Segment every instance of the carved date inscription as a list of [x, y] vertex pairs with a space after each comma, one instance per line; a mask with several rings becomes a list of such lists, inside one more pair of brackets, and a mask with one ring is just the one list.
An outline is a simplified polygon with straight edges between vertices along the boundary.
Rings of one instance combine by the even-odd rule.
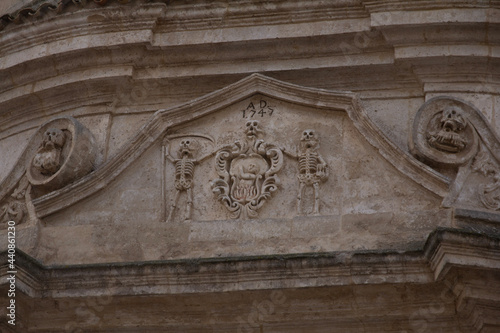
[[258, 100], [260, 101], [254, 103], [253, 101], [250, 102], [248, 106], [244, 109], [242, 111], [243, 118], [252, 118], [257, 117], [272, 116], [275, 110], [275, 107], [270, 105], [269, 104], [266, 100], [262, 99]]

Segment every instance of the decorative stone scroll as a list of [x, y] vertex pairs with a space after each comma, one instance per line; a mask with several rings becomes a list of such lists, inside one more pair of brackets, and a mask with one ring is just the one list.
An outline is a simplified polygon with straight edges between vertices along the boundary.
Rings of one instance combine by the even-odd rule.
[[29, 183], [26, 177], [27, 176], [23, 176], [19, 182], [17, 186], [9, 196], [0, 203], [0, 229], [6, 229], [8, 221], [15, 221], [16, 225], [26, 222], [27, 218], [26, 193], [29, 192]]
[[480, 200], [485, 207], [492, 210], [500, 210], [500, 169], [498, 163], [491, 158], [490, 154], [485, 151], [481, 151], [475, 158], [472, 167], [473, 171], [481, 174], [489, 179], [490, 183], [482, 184], [478, 184], [478, 195]]
[[74, 117], [61, 117], [53, 120], [41, 126], [35, 137], [39, 137], [39, 143], [36, 152], [32, 158], [27, 161], [26, 170], [26, 176], [35, 189], [39, 190], [42, 194], [51, 191], [58, 189], [89, 173], [94, 169], [98, 153], [95, 140], [91, 132], [80, 123]]
[[217, 151], [215, 159], [215, 169], [220, 178], [212, 181], [212, 189], [220, 201], [231, 213], [231, 218], [254, 218], [258, 217], [258, 211], [278, 188], [279, 181], [278, 174], [283, 165], [283, 153], [279, 147], [257, 138], [262, 132], [257, 120], [246, 121], [246, 137], [244, 141], [237, 140], [233, 144], [225, 146]]
[[500, 142], [493, 130], [479, 110], [467, 103], [452, 97], [438, 97], [430, 100], [423, 105], [417, 113], [410, 142], [410, 150], [417, 156], [432, 166], [457, 168], [457, 173], [450, 188], [450, 192], [443, 202], [443, 206], [452, 206], [456, 204], [458, 199], [460, 207], [468, 206], [491, 210], [500, 210]]

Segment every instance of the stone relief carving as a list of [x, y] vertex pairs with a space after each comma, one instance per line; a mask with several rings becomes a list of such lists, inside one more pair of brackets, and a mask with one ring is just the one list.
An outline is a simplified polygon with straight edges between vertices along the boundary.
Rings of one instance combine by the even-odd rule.
[[16, 222], [16, 225], [23, 223], [27, 220], [26, 194], [29, 192], [29, 183], [26, 177], [23, 176], [15, 189], [3, 202], [0, 206], [0, 229], [7, 229], [7, 222], [12, 220]]
[[62, 117], [54, 119], [43, 125], [35, 135], [35, 142], [39, 142], [36, 152], [32, 158], [27, 161], [26, 170], [26, 174], [27, 178], [33, 187], [35, 196], [39, 196], [58, 189], [78, 179], [91, 172], [95, 167], [98, 155], [95, 140], [91, 132], [75, 119], [72, 117]]
[[429, 145], [439, 150], [450, 153], [457, 153], [464, 150], [469, 141], [464, 131], [467, 126], [466, 116], [463, 113], [462, 109], [457, 106], [449, 106], [445, 108], [433, 118], [429, 124], [427, 138]]
[[279, 181], [278, 174], [283, 165], [283, 152], [275, 145], [258, 138], [263, 132], [260, 128], [259, 122], [255, 120], [246, 121], [245, 128], [246, 139], [242, 141], [238, 140], [232, 144], [223, 147], [216, 152], [215, 163], [215, 169], [220, 178], [212, 181], [212, 189], [220, 201], [231, 213], [231, 218], [254, 218], [258, 216], [258, 211], [278, 188]]
[[327, 164], [318, 151], [319, 147], [319, 138], [315, 131], [311, 129], [308, 129], [303, 131], [300, 141], [298, 158], [298, 166], [299, 172], [298, 176], [299, 182], [299, 190], [297, 198], [297, 211], [299, 215], [303, 214], [302, 203], [302, 198], [305, 186], [313, 186], [314, 190], [314, 202], [313, 215], [319, 215], [319, 184], [328, 178], [329, 170]]
[[[170, 162], [174, 164], [175, 170], [175, 178], [174, 182], [175, 190], [175, 194], [174, 199], [170, 207], [170, 211], [166, 222], [172, 221], [175, 211], [176, 210], [181, 192], [186, 192], [187, 198], [185, 220], [190, 220], [191, 218], [193, 202], [193, 180], [195, 168], [195, 165], [201, 162], [213, 154], [213, 151], [203, 156], [196, 158], [194, 157], [199, 154], [200, 144], [193, 134], [185, 137], [181, 140], [177, 149], [177, 156], [175, 159], [169, 152], [170, 142], [169, 138], [165, 138], [165, 156]], [[214, 143], [213, 139], [207, 136], [196, 134], [197, 137], [206, 139]], [[171, 139], [175, 137], [170, 137]]]
[[61, 155], [62, 149], [66, 140], [64, 132], [62, 130], [55, 128], [50, 128], [45, 132], [43, 136], [43, 140], [36, 154], [33, 159], [33, 167], [37, 169], [42, 175], [52, 175], [60, 169], [61, 165]]
[[489, 154], [482, 150], [475, 158], [472, 166], [472, 170], [481, 174], [488, 178], [491, 182], [488, 184], [478, 184], [478, 194], [481, 201], [486, 208], [494, 210], [500, 210], [500, 169], [497, 163], [493, 161]]
[[64, 186], [82, 177], [93, 170], [98, 156], [94, 136], [73, 117], [59, 117], [51, 120], [41, 126], [31, 139], [22, 156], [14, 167], [14, 171], [3, 184], [8, 184], [0, 190], [2, 196], [0, 200], [0, 229], [5, 228], [8, 221], [13, 220], [18, 224], [26, 222], [28, 215], [34, 213], [30, 207], [34, 199]]
[[[410, 148], [413, 153], [434, 167], [441, 167], [446, 171], [449, 166], [455, 167], [456, 176], [450, 187], [450, 191], [443, 201], [443, 206], [451, 206], [458, 200], [465, 205], [479, 201], [483, 207], [492, 210], [500, 210], [500, 169], [498, 161], [500, 156], [500, 142], [488, 122], [478, 109], [467, 103], [452, 97], [438, 97], [430, 100], [423, 105], [417, 113], [410, 142]], [[471, 173], [482, 174], [485, 178], [476, 176]]]
[[479, 145], [479, 138], [475, 127], [470, 122], [470, 115], [475, 112], [473, 107], [455, 98], [443, 97], [439, 97], [428, 100], [419, 110], [415, 118], [412, 133], [409, 144], [411, 152], [418, 157], [428, 162], [433, 165], [452, 166], [459, 166], [470, 160], [477, 154]]

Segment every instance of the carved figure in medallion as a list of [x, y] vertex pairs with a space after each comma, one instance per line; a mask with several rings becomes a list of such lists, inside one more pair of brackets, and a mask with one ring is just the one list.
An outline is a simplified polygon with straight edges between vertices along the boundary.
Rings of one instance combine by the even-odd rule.
[[216, 152], [215, 168], [220, 178], [212, 181], [212, 189], [216, 196], [232, 214], [231, 218], [253, 218], [258, 216], [258, 211], [277, 189], [279, 180], [277, 173], [281, 170], [283, 163], [283, 153], [276, 145], [267, 143], [258, 137], [262, 132], [258, 121], [252, 120], [246, 122], [245, 127], [246, 141], [237, 140], [231, 145], [224, 146]]
[[314, 202], [313, 215], [319, 215], [319, 183], [324, 181], [328, 178], [329, 172], [327, 164], [318, 151], [319, 147], [319, 138], [313, 129], [308, 129], [303, 131], [300, 141], [299, 153], [297, 157], [299, 166], [299, 192], [297, 198], [297, 204], [298, 214], [302, 214], [302, 197], [305, 185], [313, 186], [314, 192]]
[[437, 129], [429, 132], [427, 137], [429, 145], [441, 151], [452, 153], [456, 153], [464, 150], [467, 144], [467, 141], [463, 133], [467, 125], [463, 111], [457, 106], [447, 106], [442, 112], [441, 118], [438, 120]]
[[55, 118], [44, 124], [39, 128], [33, 139], [32, 144], [38, 147], [32, 157], [26, 160], [26, 175], [33, 189], [32, 194], [33, 198], [37, 198], [51, 192], [61, 188], [88, 174], [95, 169], [100, 160], [100, 156], [95, 138], [89, 130], [73, 117], [65, 116], [63, 117]]
[[41, 174], [46, 175], [52, 175], [60, 169], [61, 165], [61, 152], [63, 147], [66, 140], [65, 135], [63, 131], [57, 128], [50, 128], [43, 134], [43, 140], [33, 159], [33, 165]]
[[[175, 212], [181, 192], [186, 192], [187, 198], [185, 220], [191, 220], [193, 201], [193, 180], [196, 163], [197, 164], [212, 154], [212, 153], [206, 155], [198, 159], [194, 158], [199, 150], [200, 146], [199, 142], [195, 139], [191, 137], [186, 137], [180, 141], [177, 153], [177, 158], [172, 157], [166, 148], [166, 158], [173, 163], [175, 168], [175, 177], [174, 184], [176, 191], [174, 199], [168, 216], [167, 221], [171, 221]], [[209, 138], [210, 142], [214, 139]]]

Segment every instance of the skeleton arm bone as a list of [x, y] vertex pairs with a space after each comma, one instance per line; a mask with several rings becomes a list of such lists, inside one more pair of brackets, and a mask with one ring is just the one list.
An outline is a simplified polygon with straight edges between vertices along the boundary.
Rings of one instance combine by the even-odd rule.
[[325, 179], [328, 177], [329, 171], [328, 166], [326, 162], [322, 157], [321, 155], [318, 155], [318, 161], [317, 170], [316, 174], [322, 178], [326, 178]]
[[170, 155], [169, 149], [170, 145], [170, 141], [166, 140], [165, 141], [163, 148], [163, 151], [164, 155], [171, 163], [175, 163], [175, 159]]
[[216, 153], [216, 151], [212, 151], [212, 152], [207, 153], [201, 156], [201, 157], [194, 161], [196, 163], [200, 163], [204, 161], [206, 159], [210, 157]]
[[286, 155], [294, 159], [298, 159], [298, 155], [295, 154], [286, 150], [287, 149], [283, 147], [282, 149], [281, 147], [282, 152]]

